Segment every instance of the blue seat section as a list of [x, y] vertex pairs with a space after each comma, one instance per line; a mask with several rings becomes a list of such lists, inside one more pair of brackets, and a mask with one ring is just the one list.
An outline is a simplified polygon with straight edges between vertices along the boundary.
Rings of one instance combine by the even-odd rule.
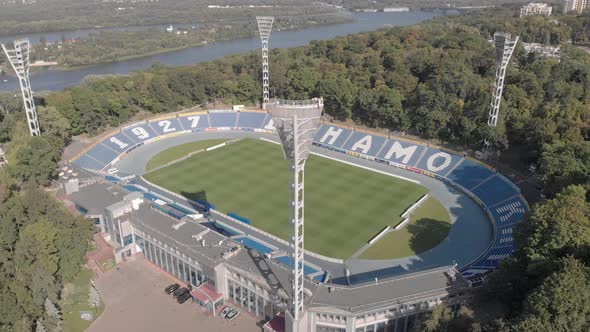
[[427, 150], [421, 159], [416, 166], [416, 167], [436, 174], [441, 176], [445, 176], [463, 157], [446, 152], [437, 149], [431, 148], [427, 148]]
[[325, 125], [321, 125], [314, 138], [315, 142], [334, 147], [341, 148], [344, 144], [350, 135], [352, 131], [349, 129], [342, 128], [334, 126]]
[[465, 159], [446, 177], [447, 179], [457, 183], [467, 189], [471, 189], [473, 188], [494, 174], [494, 172], [486, 167], [475, 162]]
[[250, 220], [235, 213], [228, 213], [227, 215], [245, 224], [249, 225], [251, 224]]
[[[343, 147], [344, 149], [360, 153], [371, 156], [375, 156], [386, 141], [386, 138], [380, 136], [367, 134], [362, 132], [353, 132], [348, 140]], [[352, 148], [356, 145], [357, 145], [355, 149]]]
[[220, 233], [225, 235], [229, 237], [243, 234], [226, 226], [218, 222], [214, 222], [213, 225], [216, 228], [222, 231], [217, 231]]
[[528, 209], [526, 205], [519, 196], [497, 205], [490, 209], [497, 225], [499, 226], [513, 224], [518, 222], [522, 220]]
[[105, 164], [108, 164], [112, 162], [112, 161], [120, 154], [112, 150], [101, 144], [97, 144], [97, 145], [85, 153], [93, 158]]
[[247, 237], [242, 237], [240, 238], [234, 238], [235, 241], [242, 244], [243, 245], [248, 248], [253, 249], [263, 254], [269, 253], [273, 251], [272, 249], [266, 246]]
[[158, 197], [150, 193], [144, 193], [144, 197], [145, 199], [150, 201], [154, 201], [158, 199], [162, 200], [166, 201], [165, 200]]
[[[131, 192], [141, 192], [142, 190], [135, 186], [131, 185], [124, 185], [126, 186], [122, 186], [126, 189]], [[145, 195], [144, 196], [145, 198]]]
[[209, 114], [211, 125], [211, 127], [219, 128], [220, 127], [227, 127], [234, 128], [236, 123], [237, 117], [237, 113], [235, 112], [224, 112], [222, 113], [211, 113]]
[[497, 247], [493, 248], [482, 258], [471, 266], [475, 268], [482, 267], [486, 267], [493, 268], [497, 267], [502, 260], [510, 256], [514, 249], [511, 245], [507, 247]]
[[194, 214], [194, 212], [187, 209], [183, 207], [176, 204], [167, 204], [169, 205], [177, 210], [181, 211], [182, 212], [187, 215], [192, 214]]
[[502, 227], [496, 229], [496, 237], [493, 245], [498, 247], [503, 246], [514, 246], [514, 238], [513, 240], [514, 229], [516, 225], [510, 225]]
[[185, 130], [199, 131], [205, 129], [209, 127], [209, 120], [207, 114], [203, 114], [199, 115], [189, 115], [178, 118], [184, 129]]
[[253, 113], [241, 112], [239, 116], [238, 123], [238, 127], [243, 128], [262, 128], [264, 122], [267, 115], [267, 113]]
[[179, 121], [175, 118], [169, 118], [171, 119], [166, 119], [154, 121], [149, 123], [152, 129], [159, 135], [164, 135], [173, 133], [183, 131], [183, 129]]
[[426, 147], [418, 144], [414, 144], [398, 140], [389, 139], [381, 150], [377, 156], [380, 159], [386, 160], [410, 166], [414, 167], [422, 154]]
[[131, 139], [125, 135], [121, 133], [116, 133], [118, 134], [113, 135], [105, 139], [100, 143], [116, 151], [120, 151], [121, 153], [126, 151], [137, 144], [137, 142]]
[[105, 180], [110, 182], [113, 183], [118, 184], [119, 182], [120, 181], [116, 178], [112, 176], [107, 176], [109, 175], [105, 176]]
[[82, 156], [73, 162], [75, 164], [83, 168], [88, 169], [98, 170], [99, 171], [103, 169], [106, 165], [89, 157], [90, 156], [83, 155]]
[[[288, 256], [283, 256], [275, 259], [282, 264], [287, 266], [292, 269], [294, 263], [293, 262], [292, 258]], [[309, 275], [307, 274], [312, 274], [318, 272], [317, 270], [307, 265], [304, 265], [303, 268], [304, 274]]]
[[516, 190], [502, 178], [497, 175], [486, 181], [479, 186], [473, 190], [473, 193], [482, 200], [482, 201], [486, 206], [490, 207], [509, 198], [518, 194]]
[[138, 143], [151, 139], [159, 135], [155, 133], [151, 127], [146, 123], [142, 124], [136, 125], [135, 126], [129, 127], [123, 130], [123, 133], [128, 137], [134, 140]]

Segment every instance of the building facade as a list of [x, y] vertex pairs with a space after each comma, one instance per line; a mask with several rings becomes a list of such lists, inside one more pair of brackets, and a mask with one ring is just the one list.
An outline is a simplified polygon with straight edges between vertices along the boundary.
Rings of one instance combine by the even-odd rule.
[[520, 12], [520, 16], [521, 18], [525, 16], [532, 15], [537, 15], [550, 16], [552, 12], [552, 7], [544, 3], [536, 3], [532, 2], [528, 4], [523, 6], [522, 5]]
[[[90, 218], [97, 220], [100, 232], [113, 246], [117, 259], [130, 255], [139, 254], [189, 287], [195, 304], [216, 315], [224, 304], [230, 304], [262, 320], [286, 319], [284, 313], [290, 298], [290, 268], [253, 249], [243, 245], [207, 226], [214, 221], [197, 213], [179, 218], [156, 206], [159, 199], [150, 194], [144, 198], [139, 192], [128, 192], [121, 186], [109, 183], [97, 183], [82, 187], [66, 199], [81, 213]], [[463, 302], [468, 292], [468, 284], [454, 267], [443, 267], [390, 278], [352, 285], [319, 282], [309, 277], [305, 279], [304, 313], [301, 318], [305, 332], [361, 332], [392, 331], [399, 332], [414, 331], [419, 317], [438, 303], [455, 304]], [[284, 325], [289, 332], [289, 324]]]
[[588, 1], [586, 0], [564, 0], [563, 11], [563, 13], [570, 13], [575, 12], [573, 13], [581, 14], [587, 7]]

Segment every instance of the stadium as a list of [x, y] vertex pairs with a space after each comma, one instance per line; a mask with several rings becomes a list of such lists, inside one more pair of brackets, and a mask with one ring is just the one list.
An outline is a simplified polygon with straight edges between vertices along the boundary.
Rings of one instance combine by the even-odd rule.
[[[459, 304], [465, 300], [471, 288], [479, 286], [486, 274], [514, 251], [512, 232], [529, 208], [516, 184], [486, 164], [450, 150], [397, 136], [387, 136], [323, 122], [315, 134], [306, 172], [306, 214], [304, 308], [301, 331], [410, 331], [419, 315], [438, 303]], [[268, 322], [263, 328], [268, 331], [285, 330], [285, 313], [291, 294], [291, 270], [294, 266], [289, 242], [287, 170], [273, 118], [268, 111], [253, 109], [212, 109], [159, 116], [115, 129], [102, 135], [72, 159], [71, 165], [80, 177], [62, 182], [67, 200], [88, 218], [94, 219], [97, 227], [114, 246], [117, 259], [141, 253], [151, 262], [194, 287], [192, 294], [195, 302], [213, 313], [227, 301]]]

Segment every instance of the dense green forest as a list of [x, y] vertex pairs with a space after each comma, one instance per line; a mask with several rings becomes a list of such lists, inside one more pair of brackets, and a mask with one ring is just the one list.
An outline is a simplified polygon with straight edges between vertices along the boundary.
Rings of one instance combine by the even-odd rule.
[[[273, 50], [271, 56], [271, 84], [273, 97], [294, 99], [324, 96], [326, 116], [353, 121], [362, 125], [406, 132], [444, 144], [479, 149], [484, 138], [491, 135], [498, 149], [517, 154], [524, 165], [535, 165], [548, 198], [534, 206], [515, 236], [516, 254], [491, 275], [480, 294], [487, 301], [497, 300], [503, 310], [491, 320], [483, 320], [467, 306], [454, 313], [449, 308], [437, 307], [423, 322], [423, 331], [588, 331], [590, 319], [590, 75], [590, 55], [574, 46], [564, 46], [560, 60], [525, 54], [522, 44], [518, 46], [508, 70], [499, 126], [491, 131], [486, 124], [494, 73], [494, 48], [488, 41], [497, 29], [488, 24], [496, 19], [471, 14], [437, 19], [415, 26], [394, 28], [311, 43], [306, 47]], [[54, 218], [38, 211], [44, 209], [58, 216], [62, 209], [52, 204], [45, 194], [34, 188], [35, 184], [46, 185], [53, 176], [60, 149], [73, 135], [96, 134], [111, 126], [117, 126], [139, 115], [169, 112], [190, 106], [214, 102], [258, 104], [261, 98], [259, 53], [255, 52], [192, 66], [172, 68], [155, 65], [150, 70], [126, 76], [92, 77], [80, 86], [36, 97], [43, 137], [29, 138], [20, 124], [24, 122], [18, 100], [12, 95], [0, 96], [0, 143], [6, 144], [11, 164], [2, 170], [1, 184], [0, 223], [2, 237], [0, 299], [1, 317], [11, 317], [8, 327], [29, 326], [45, 314], [40, 298], [56, 301], [61, 283], [75, 273], [72, 265], [61, 266], [68, 237], [36, 237], [40, 230], [45, 234], [56, 234], [65, 229], [72, 234], [86, 234], [86, 223], [72, 221], [71, 215]], [[545, 28], [545, 21], [528, 18], [514, 27], [539, 35]], [[43, 282], [31, 277], [31, 269], [45, 270]], [[588, 15], [570, 19], [585, 27]], [[39, 259], [27, 261], [29, 252], [41, 252]], [[33, 200], [38, 204], [33, 208], [28, 207]]]

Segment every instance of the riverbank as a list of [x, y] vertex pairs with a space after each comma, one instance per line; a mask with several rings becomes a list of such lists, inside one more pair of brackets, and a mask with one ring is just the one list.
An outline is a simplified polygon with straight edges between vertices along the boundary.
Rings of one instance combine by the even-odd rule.
[[[150, 68], [155, 63], [159, 63], [169, 66], [184, 66], [217, 59], [232, 54], [249, 52], [260, 48], [260, 39], [258, 36], [217, 42], [163, 53], [103, 64], [58, 70], [54, 68], [39, 70], [31, 74], [31, 84], [34, 91], [55, 91], [80, 84], [87, 75], [116, 75], [125, 74]], [[270, 48], [289, 48], [307, 45], [311, 40], [328, 40], [337, 37], [362, 32], [373, 31], [386, 26], [399, 26], [414, 25], [438, 15], [436, 13], [424, 12], [382, 13], [355, 13], [351, 14], [353, 21], [348, 23], [317, 26], [309, 28], [286, 31], [274, 31], [271, 35]], [[0, 91], [14, 91], [18, 89], [18, 82], [14, 77], [7, 75], [0, 75]]]

